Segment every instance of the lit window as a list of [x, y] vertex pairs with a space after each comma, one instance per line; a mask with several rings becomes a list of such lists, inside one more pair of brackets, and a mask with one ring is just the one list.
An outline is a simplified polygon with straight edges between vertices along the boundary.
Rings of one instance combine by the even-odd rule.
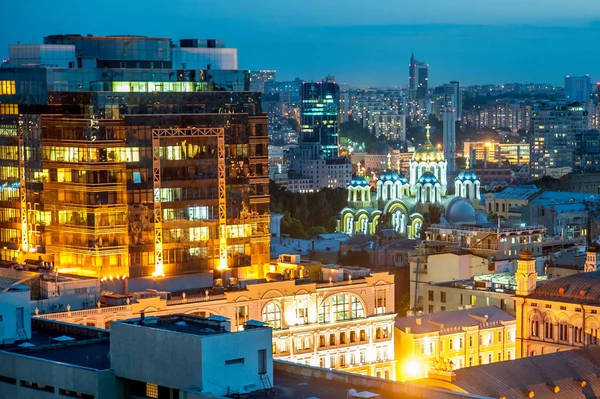
[[159, 398], [158, 393], [158, 386], [155, 384], [150, 383], [146, 383], [146, 397], [150, 398], [154, 398], [158, 399]]
[[274, 302], [270, 302], [264, 307], [262, 317], [263, 315], [263, 322], [270, 324], [273, 329], [281, 329], [281, 312], [280, 308], [278, 304]]
[[0, 81], [0, 95], [12, 95], [16, 94], [16, 86], [15, 81], [11, 81], [5, 80], [4, 81]]

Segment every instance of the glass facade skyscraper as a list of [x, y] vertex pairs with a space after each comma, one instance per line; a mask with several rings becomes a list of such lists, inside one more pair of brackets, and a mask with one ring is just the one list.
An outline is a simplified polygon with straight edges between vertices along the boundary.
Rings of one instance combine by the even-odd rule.
[[237, 52], [216, 40], [183, 40], [176, 46], [170, 39], [139, 37], [104, 37], [61, 35], [46, 37], [43, 45], [17, 45], [10, 48], [11, 60], [0, 67], [0, 243], [2, 260], [22, 260], [34, 258], [53, 263], [57, 271], [95, 277], [159, 275], [237, 267], [239, 277], [262, 275], [269, 260], [268, 134], [266, 116], [262, 114], [260, 93], [249, 92], [249, 71], [237, 70]]
[[311, 83], [303, 82], [301, 89], [301, 127], [300, 146], [306, 148], [314, 148], [314, 152], [311, 157], [316, 158], [321, 154], [325, 159], [338, 158], [338, 152], [339, 139], [338, 128], [338, 114], [339, 86], [335, 82], [328, 80], [321, 82]]
[[409, 97], [412, 99], [423, 99], [427, 96], [428, 90], [428, 66], [426, 63], [418, 61], [414, 56], [412, 53], [409, 66]]

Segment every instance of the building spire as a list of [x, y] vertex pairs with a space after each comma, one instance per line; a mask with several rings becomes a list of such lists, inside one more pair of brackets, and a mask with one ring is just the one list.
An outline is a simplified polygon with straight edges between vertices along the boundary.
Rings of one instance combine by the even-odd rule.
[[430, 138], [430, 130], [431, 126], [428, 124], [425, 126], [426, 130], [426, 137], [428, 141]]

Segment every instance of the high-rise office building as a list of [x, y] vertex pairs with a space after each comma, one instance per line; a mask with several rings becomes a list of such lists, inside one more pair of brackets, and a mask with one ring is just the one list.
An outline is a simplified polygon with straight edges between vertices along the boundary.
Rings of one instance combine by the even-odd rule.
[[426, 97], [428, 90], [428, 66], [426, 63], [418, 61], [414, 56], [412, 53], [409, 66], [409, 97], [413, 99], [422, 99]]
[[455, 109], [456, 114], [456, 118], [459, 122], [461, 120], [462, 110], [462, 101], [463, 103], [462, 93], [460, 89], [459, 81], [450, 81], [452, 82], [443, 85], [444, 89], [444, 100], [446, 107], [451, 107]]
[[456, 122], [460, 117], [462, 97], [460, 91], [459, 82], [453, 81], [448, 84], [443, 84], [443, 102], [442, 106], [443, 126], [443, 148], [445, 157], [448, 163], [448, 171], [455, 171], [456, 149]]
[[574, 102], [585, 103], [589, 100], [591, 93], [591, 81], [589, 75], [579, 77], [565, 76], [565, 99], [569, 102]]
[[287, 189], [294, 192], [311, 192], [318, 191], [323, 188], [341, 188], [348, 184], [352, 176], [352, 166], [347, 158], [339, 156], [338, 148], [339, 144], [338, 125], [339, 87], [331, 76], [322, 81], [314, 83], [303, 82], [300, 88], [301, 112], [299, 147], [291, 149], [285, 158], [289, 165]]
[[582, 138], [587, 126], [587, 112], [584, 105], [572, 105], [543, 103], [534, 108], [532, 115], [532, 129], [533, 135], [532, 140], [530, 161], [532, 178], [537, 179], [547, 175], [557, 176], [568, 173], [574, 169], [578, 169], [581, 165], [581, 148], [585, 142]]
[[311, 157], [318, 158], [321, 154], [325, 159], [336, 158], [338, 155], [339, 136], [338, 133], [338, 121], [339, 87], [335, 81], [331, 78], [327, 78], [321, 82], [303, 82], [301, 89], [301, 131], [299, 143], [301, 147], [311, 149]]
[[237, 267], [240, 276], [260, 274], [269, 257], [268, 137], [266, 116], [262, 114], [260, 93], [249, 93], [249, 72], [237, 69], [237, 52], [216, 40], [181, 40], [178, 47], [169, 39], [133, 36], [119, 37], [57, 35], [45, 37], [43, 44], [9, 46], [10, 61], [0, 67], [0, 198], [0, 254], [2, 259], [23, 261], [32, 258], [53, 262], [58, 271], [96, 277], [156, 275]]
[[447, 169], [451, 172], [455, 170], [456, 150], [456, 109], [452, 107], [446, 107], [446, 108], [443, 114], [443, 149], [445, 158], [448, 164]]
[[260, 70], [258, 71], [252, 71], [251, 73], [250, 90], [263, 93], [265, 92], [265, 83], [272, 82], [276, 81], [276, 70]]

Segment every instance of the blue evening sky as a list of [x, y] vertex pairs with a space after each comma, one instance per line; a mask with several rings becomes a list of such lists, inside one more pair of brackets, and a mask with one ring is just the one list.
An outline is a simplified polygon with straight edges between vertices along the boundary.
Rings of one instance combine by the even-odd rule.
[[253, 0], [86, 0], [3, 0], [0, 28], [0, 58], [8, 56], [8, 43], [38, 43], [48, 34], [73, 33], [101, 35], [132, 34], [178, 38], [216, 38], [225, 40], [227, 46], [238, 48], [240, 69], [277, 69], [279, 80], [298, 78], [317, 80], [328, 74], [335, 75], [338, 81], [358, 85], [403, 85], [407, 83], [408, 63], [411, 52], [420, 60], [430, 64], [430, 82], [435, 85], [455, 79], [465, 84], [520, 82], [563, 84], [565, 75], [590, 74], [593, 81], [600, 80], [600, 0], [415, 0]]

